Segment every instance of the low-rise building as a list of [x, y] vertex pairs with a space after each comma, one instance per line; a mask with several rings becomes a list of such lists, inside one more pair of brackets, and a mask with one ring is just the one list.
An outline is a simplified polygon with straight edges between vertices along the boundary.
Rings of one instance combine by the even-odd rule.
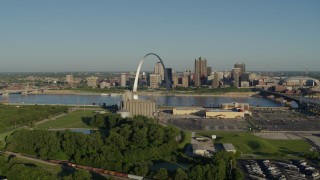
[[99, 85], [101, 89], [108, 88], [110, 88], [110, 83], [104, 81], [99, 84]]
[[93, 76], [89, 77], [85, 80], [87, 80], [87, 86], [90, 87], [97, 87], [98, 81], [98, 77], [94, 77]]
[[210, 152], [206, 149], [205, 149], [204, 145], [200, 144], [192, 144], [192, 146], [193, 154], [203, 156], [210, 156]]
[[234, 144], [228, 143], [224, 143], [223, 146], [224, 150], [228, 152], [232, 152], [235, 153], [236, 151], [236, 150], [233, 145]]
[[238, 103], [234, 102], [236, 103], [222, 103], [221, 109], [227, 110], [236, 109], [243, 111], [251, 110], [250, 109], [250, 105], [247, 103]]
[[203, 108], [191, 108], [185, 107], [187, 108], [173, 108], [173, 115], [188, 115], [197, 113], [201, 113], [199, 112], [206, 110]]
[[212, 109], [214, 110], [207, 110], [205, 114], [206, 118], [216, 118], [220, 119], [218, 118], [225, 119], [243, 119], [245, 115], [245, 112], [243, 111], [238, 112], [240, 111], [225, 110], [217, 109]]

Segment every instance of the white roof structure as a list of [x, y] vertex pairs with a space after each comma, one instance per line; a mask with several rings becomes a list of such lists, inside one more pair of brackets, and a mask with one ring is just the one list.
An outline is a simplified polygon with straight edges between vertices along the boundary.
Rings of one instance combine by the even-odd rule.
[[228, 143], [224, 143], [223, 146], [225, 150], [225, 151], [230, 152], [236, 152], [236, 150], [233, 145], [234, 144]]

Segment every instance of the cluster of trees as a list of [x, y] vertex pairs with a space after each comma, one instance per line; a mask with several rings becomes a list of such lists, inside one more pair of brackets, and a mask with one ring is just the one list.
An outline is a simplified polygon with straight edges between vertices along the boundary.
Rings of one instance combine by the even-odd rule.
[[158, 179], [167, 179], [171, 178], [177, 180], [185, 180], [189, 179], [194, 180], [201, 180], [205, 179], [216, 180], [226, 179], [235, 180], [240, 180], [244, 179], [243, 172], [237, 167], [236, 158], [240, 155], [231, 152], [219, 151], [213, 155], [210, 159], [201, 159], [198, 163], [193, 163], [189, 168], [185, 169], [178, 168], [173, 172], [168, 172], [165, 168], [161, 168], [154, 172], [149, 173], [149, 176]]
[[320, 160], [320, 152], [316, 151], [306, 151], [304, 154], [304, 156], [306, 159], [315, 160]]
[[179, 168], [175, 171], [168, 171], [162, 168], [155, 171], [150, 171], [149, 167], [157, 160], [163, 160], [173, 157], [180, 158], [177, 144], [180, 134], [176, 128], [170, 127], [164, 127], [158, 124], [152, 119], [142, 116], [137, 116], [133, 118], [122, 118], [116, 114], [108, 113], [103, 115], [99, 114], [94, 116], [89, 120], [89, 124], [98, 127], [102, 130], [89, 134], [78, 133], [67, 131], [19, 130], [7, 138], [6, 150], [19, 152], [36, 156], [43, 158], [67, 160], [73, 163], [133, 174], [150, 177], [158, 179], [166, 179], [170, 178], [179, 180], [190, 179], [244, 179], [241, 171], [237, 168], [236, 161], [238, 154], [223, 152], [216, 153], [212, 158], [203, 160], [195, 160], [192, 158], [188, 158], [189, 164], [193, 164], [188, 168], [184, 169]]
[[49, 117], [53, 115], [65, 112], [67, 112], [68, 108], [69, 107], [63, 106], [55, 106], [43, 105], [23, 106], [19, 106], [1, 105], [0, 103], [0, 132], [6, 129], [5, 128], [5, 127], [27, 125]]
[[0, 176], [6, 176], [8, 180], [9, 179], [24, 179], [28, 180], [39, 179], [56, 180], [61, 179], [67, 180], [76, 179], [81, 179], [88, 180], [92, 179], [92, 178], [91, 174], [87, 171], [83, 170], [78, 170], [71, 172], [68, 174], [65, 173], [53, 174], [47, 170], [34, 164], [30, 163], [25, 163], [20, 161], [15, 158], [7, 158], [3, 156], [0, 156]]
[[190, 180], [191, 179], [210, 179], [214, 180], [225, 179], [234, 179], [238, 180], [243, 179], [243, 175], [241, 171], [237, 166], [236, 159], [239, 155], [231, 152], [220, 151], [216, 153], [215, 153], [212, 158], [212, 162], [202, 165], [196, 165], [191, 168], [190, 167], [188, 172]]
[[76, 133], [68, 131], [19, 130], [12, 134], [7, 140], [6, 150], [19, 152], [36, 156], [43, 158], [60, 159], [66, 159], [77, 164], [79, 164], [113, 170], [121, 172], [132, 173], [140, 175], [146, 175], [149, 166], [152, 160], [157, 160], [169, 155], [178, 148], [176, 139], [179, 135], [179, 131], [171, 127], [163, 127], [155, 123], [153, 120], [143, 116], [138, 116], [131, 119], [124, 119], [111, 113], [103, 116], [103, 123], [99, 121], [101, 115], [97, 115], [89, 122], [100, 126], [97, 126], [105, 128], [105, 131], [100, 131], [90, 134]]

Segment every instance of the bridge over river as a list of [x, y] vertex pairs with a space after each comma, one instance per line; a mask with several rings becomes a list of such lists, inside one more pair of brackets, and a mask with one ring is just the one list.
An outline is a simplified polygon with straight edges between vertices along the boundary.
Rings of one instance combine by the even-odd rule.
[[[299, 109], [303, 110], [307, 110], [314, 113], [319, 114], [320, 114], [320, 102], [318, 102], [305, 98], [301, 97], [303, 96], [298, 97], [285, 94], [271, 91], [260, 89], [260, 94], [263, 96], [272, 96], [276, 99], [274, 100], [279, 100], [283, 102], [291, 102], [293, 101], [297, 103]], [[283, 101], [284, 100], [286, 101]]]

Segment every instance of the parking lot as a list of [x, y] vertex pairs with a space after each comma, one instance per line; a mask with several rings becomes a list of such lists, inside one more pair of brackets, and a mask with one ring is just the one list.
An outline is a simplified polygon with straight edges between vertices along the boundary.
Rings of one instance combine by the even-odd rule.
[[240, 131], [247, 130], [247, 125], [245, 121], [244, 120], [228, 119], [214, 119], [194, 118], [178, 118], [174, 119], [171, 119], [169, 123], [170, 123], [183, 129], [190, 130], [205, 130], [224, 131]]
[[246, 179], [278, 179], [303, 180], [320, 179], [319, 173], [318, 169], [312, 166], [307, 162], [303, 160], [290, 160], [286, 161], [264, 160], [239, 160], [238, 163], [242, 169], [245, 174]]
[[308, 116], [304, 114], [290, 110], [254, 110], [252, 113], [252, 122], [262, 130], [275, 131], [318, 131], [320, 128], [320, 117], [318, 116]]
[[197, 116], [193, 115], [173, 115], [169, 113], [161, 113], [159, 118], [161, 122], [165, 124], [168, 123], [172, 124], [180, 128], [188, 130], [201, 130], [224, 131], [244, 131], [249, 129], [248, 126], [252, 127], [252, 123], [257, 127], [262, 130], [271, 131], [320, 131], [320, 116], [309, 116], [302, 113], [291, 110], [277, 109], [253, 109], [251, 117], [246, 117], [246, 120], [240, 119], [210, 119]]

